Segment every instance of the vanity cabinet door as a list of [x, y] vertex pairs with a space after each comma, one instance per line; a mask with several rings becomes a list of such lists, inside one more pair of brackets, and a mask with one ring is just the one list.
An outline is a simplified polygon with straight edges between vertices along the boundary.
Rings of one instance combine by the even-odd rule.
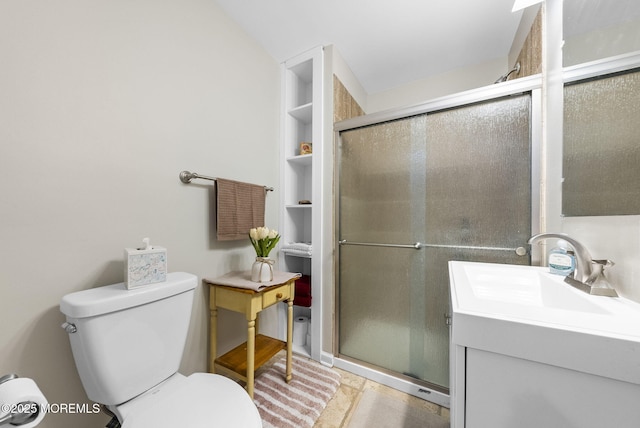
[[475, 349], [467, 348], [466, 357], [466, 428], [541, 428], [596, 428], [607, 427], [628, 428], [637, 427], [640, 420], [640, 386], [563, 368]]

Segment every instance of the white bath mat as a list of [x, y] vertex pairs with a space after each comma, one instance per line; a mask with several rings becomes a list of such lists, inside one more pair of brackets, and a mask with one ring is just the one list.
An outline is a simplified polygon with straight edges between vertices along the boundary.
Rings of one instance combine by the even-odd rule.
[[337, 372], [314, 361], [293, 355], [292, 368], [293, 377], [289, 385], [285, 381], [285, 375], [286, 361], [284, 357], [257, 377], [254, 384], [254, 400], [262, 418], [264, 428], [311, 428], [314, 424], [327, 404], [335, 394], [340, 384], [340, 376]]

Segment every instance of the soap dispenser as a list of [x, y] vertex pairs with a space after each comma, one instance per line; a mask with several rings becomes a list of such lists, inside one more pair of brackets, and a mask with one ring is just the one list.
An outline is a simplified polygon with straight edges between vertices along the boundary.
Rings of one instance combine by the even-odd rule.
[[548, 260], [548, 262], [550, 273], [564, 276], [568, 276], [574, 272], [576, 266], [575, 257], [572, 251], [568, 250], [569, 244], [563, 240], [558, 240], [557, 246], [550, 250]]

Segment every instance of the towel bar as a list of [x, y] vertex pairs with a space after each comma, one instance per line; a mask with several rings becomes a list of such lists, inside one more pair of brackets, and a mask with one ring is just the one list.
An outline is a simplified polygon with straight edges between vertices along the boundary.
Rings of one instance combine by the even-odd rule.
[[[190, 172], [185, 170], [185, 171], [180, 172], [179, 177], [182, 182], [186, 184], [190, 183], [192, 179], [204, 179], [208, 180], [215, 181], [218, 179], [216, 178], [198, 174], [194, 172]], [[264, 186], [266, 192], [267, 191], [274, 191], [274, 187], [270, 187]]]

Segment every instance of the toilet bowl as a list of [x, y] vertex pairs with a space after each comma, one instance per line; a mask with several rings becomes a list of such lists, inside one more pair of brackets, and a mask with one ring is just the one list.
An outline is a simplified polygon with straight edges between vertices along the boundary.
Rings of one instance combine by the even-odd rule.
[[234, 381], [219, 375], [200, 373], [195, 373], [187, 377], [177, 374], [139, 397], [116, 408], [114, 412], [119, 420], [123, 421], [121, 428], [161, 427], [177, 427], [200, 428], [225, 427], [252, 428], [261, 426], [259, 414], [255, 405], [248, 398], [247, 392]]
[[69, 334], [73, 356], [85, 391], [91, 400], [105, 405], [117, 418], [123, 428], [219, 427], [260, 428], [262, 424], [257, 408], [244, 389], [235, 382], [220, 375], [204, 373], [195, 373], [188, 376], [177, 373], [186, 340], [197, 279], [194, 275], [186, 273], [169, 273], [165, 282], [130, 290], [122, 283], [72, 293], [63, 297], [59, 307], [68, 321], [62, 326]]

